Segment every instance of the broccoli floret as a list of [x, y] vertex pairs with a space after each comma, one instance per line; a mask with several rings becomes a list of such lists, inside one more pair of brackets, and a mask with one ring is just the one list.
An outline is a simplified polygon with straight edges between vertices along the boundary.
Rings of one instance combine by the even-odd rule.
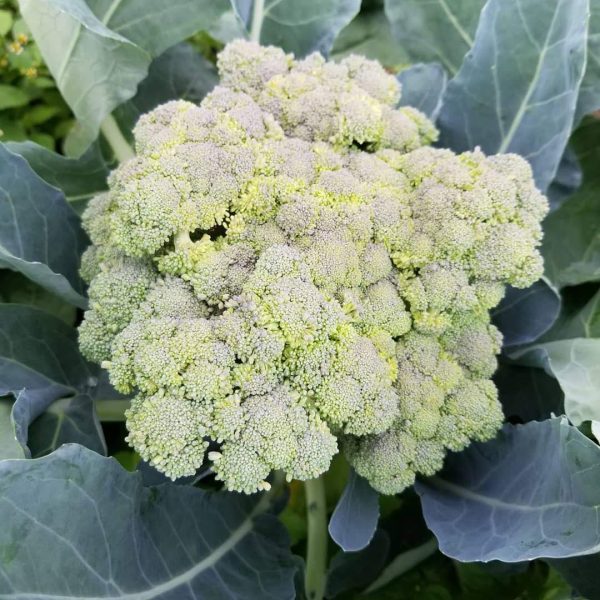
[[[433, 124], [414, 107], [396, 108], [401, 91], [397, 80], [376, 63], [354, 55], [334, 64], [315, 53], [300, 61], [278, 49], [238, 40], [227, 45], [218, 59], [221, 83], [197, 106], [185, 101], [168, 102], [141, 117], [134, 131], [137, 155], [111, 174], [108, 192], [92, 200], [82, 219], [93, 243], [82, 259], [82, 276], [90, 283], [90, 307], [79, 330], [83, 354], [106, 367], [114, 386], [123, 394], [136, 394], [127, 415], [128, 442], [149, 462], [172, 478], [192, 474], [207, 459], [226, 488], [247, 493], [268, 488], [267, 478], [273, 469], [283, 470], [288, 479], [311, 479], [326, 471], [337, 450], [380, 492], [393, 494], [412, 484], [417, 474], [431, 475], [441, 467], [446, 451], [463, 449], [470, 441], [491, 439], [502, 423], [502, 411], [492, 381], [502, 337], [491, 324], [489, 311], [501, 301], [506, 285], [528, 286], [541, 274], [541, 223], [548, 201], [536, 190], [528, 164], [516, 155], [486, 156], [478, 150], [461, 154], [428, 146], [438, 136]], [[205, 456], [210, 441], [215, 449]]]

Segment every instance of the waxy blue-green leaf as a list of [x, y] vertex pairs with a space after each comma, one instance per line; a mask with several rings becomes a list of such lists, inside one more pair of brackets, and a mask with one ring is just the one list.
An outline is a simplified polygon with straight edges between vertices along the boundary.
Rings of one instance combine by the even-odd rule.
[[110, 30], [108, 6], [104, 14], [95, 14], [85, 0], [21, 0], [20, 9], [51, 72], [62, 95], [78, 120], [77, 134], [69, 141], [71, 154], [80, 155], [97, 136], [102, 122], [114, 108], [134, 95], [138, 84], [146, 74], [151, 58], [148, 52], [122, 36]]
[[83, 393], [73, 396], [59, 399], [52, 403], [29, 427], [27, 443], [33, 458], [37, 458], [49, 454], [65, 443], [77, 443], [105, 456], [107, 452], [106, 444], [100, 422], [96, 414], [93, 398], [88, 394]]
[[276, 45], [301, 57], [316, 51], [328, 55], [339, 32], [358, 14], [360, 7], [360, 0], [304, 0], [300, 3], [296, 0], [231, 0], [232, 6], [250, 38], [265, 45]]
[[63, 96], [79, 121], [68, 141], [68, 150], [75, 155], [81, 154], [97, 136], [103, 121], [117, 106], [134, 96], [139, 83], [145, 77], [152, 58], [201, 29], [207, 29], [228, 7], [226, 0], [175, 0], [166, 4], [163, 0], [79, 0], [20, 0], [21, 11]]
[[596, 187], [584, 184], [582, 189], [566, 201], [555, 211], [548, 216], [544, 224], [545, 235], [542, 248], [547, 276], [557, 287], [562, 287], [600, 280], [600, 204]]
[[175, 44], [188, 38], [195, 33], [210, 28], [230, 7], [229, 0], [171, 0], [167, 2], [160, 0], [87, 0], [92, 12], [114, 32], [122, 36], [142, 48], [155, 58]]
[[566, 559], [556, 559], [548, 561], [551, 566], [558, 571], [563, 578], [582, 596], [587, 600], [600, 600], [600, 579], [597, 574], [600, 573], [600, 554], [594, 554], [592, 555]]
[[580, 189], [547, 217], [544, 222], [544, 236], [542, 250], [545, 262], [546, 275], [558, 287], [577, 285], [584, 282], [600, 280], [600, 202], [598, 202], [598, 191], [600, 184], [600, 121], [594, 118], [587, 118], [573, 135], [571, 143], [583, 171], [583, 183]]
[[390, 542], [389, 536], [384, 530], [378, 529], [373, 536], [367, 547], [357, 552], [349, 552], [339, 551], [331, 560], [327, 575], [326, 598], [334, 598], [343, 593], [355, 589], [364, 588], [376, 578], [383, 568], [388, 557]]
[[199, 104], [206, 94], [210, 92], [219, 80], [215, 67], [201, 55], [189, 43], [180, 43], [167, 50], [152, 62], [149, 69], [148, 76], [142, 81], [136, 94], [133, 98], [116, 109], [115, 116], [124, 132], [130, 132], [141, 115], [170, 100], [180, 99]]
[[382, 10], [365, 10], [361, 9], [360, 13], [343, 29], [337, 37], [331, 52], [331, 58], [338, 60], [350, 54], [359, 54], [373, 60], [377, 60], [390, 71], [395, 72], [411, 62], [403, 48], [393, 38], [389, 22]]
[[392, 27], [392, 31], [400, 46], [406, 51], [413, 62], [424, 62], [435, 61], [440, 62], [452, 76], [458, 71], [465, 55], [472, 47], [481, 9], [485, 5], [485, 0], [385, 0], [385, 10]]
[[511, 355], [522, 363], [543, 368], [551, 375], [557, 379], [565, 395], [564, 402], [565, 413], [572, 423], [579, 425], [585, 421], [600, 421], [600, 339], [580, 338], [573, 338], [539, 343]]
[[574, 193], [578, 190], [582, 183], [583, 177], [582, 170], [576, 155], [570, 144], [566, 149], [564, 154], [560, 162], [554, 179], [546, 192], [550, 205], [550, 210], [554, 210], [557, 208]]
[[401, 106], [405, 105], [415, 107], [427, 115], [431, 120], [435, 121], [441, 109], [443, 96], [447, 83], [447, 75], [445, 69], [438, 63], [419, 63], [401, 71], [397, 77], [402, 86], [402, 95], [400, 101]]
[[440, 115], [441, 145], [460, 152], [480, 146], [486, 154], [513, 152], [524, 156], [531, 164], [538, 187], [544, 192], [554, 178], [572, 128], [577, 98], [585, 66], [589, 4], [588, 0], [489, 0], [482, 12], [473, 45], [457, 75], [449, 82]]
[[552, 326], [559, 315], [561, 304], [561, 298], [557, 291], [544, 280], [540, 279], [527, 289], [508, 288], [505, 296], [499, 305], [492, 312], [493, 322], [503, 334], [503, 346], [508, 347], [530, 343], [536, 340]]
[[600, 338], [600, 288], [590, 297], [590, 289], [586, 286], [570, 289], [559, 319], [547, 334], [539, 342], [557, 341], [578, 338]]
[[600, 109], [600, 0], [590, 0], [590, 14], [588, 44], [588, 52], [586, 69], [579, 93], [576, 112], [575, 125], [586, 115]]
[[97, 383], [96, 372], [81, 356], [78, 349], [76, 331], [61, 320], [41, 310], [28, 306], [12, 304], [0, 304], [0, 396], [10, 394], [15, 397], [12, 413], [16, 437], [25, 452], [29, 453], [28, 442], [29, 425], [58, 399], [72, 396], [80, 392], [92, 392]]
[[73, 304], [84, 308], [86, 304], [83, 294], [83, 284], [78, 273], [80, 256], [88, 242], [80, 226], [78, 217], [66, 201], [61, 191], [43, 181], [31, 168], [24, 158], [12, 153], [0, 143], [0, 267], [9, 268], [18, 272]]
[[345, 552], [355, 552], [363, 549], [368, 546], [376, 530], [379, 519], [379, 495], [370, 485], [367, 480], [358, 475], [352, 468], [346, 486], [337, 504], [329, 522], [328, 530], [331, 537]]
[[112, 166], [103, 156], [98, 144], [94, 144], [78, 159], [69, 158], [59, 154], [30, 141], [23, 142], [9, 142], [5, 145], [12, 152], [20, 155], [26, 159], [32, 169], [45, 181], [63, 192], [68, 202], [75, 203], [83, 202], [107, 189], [107, 178]]
[[34, 460], [16, 460], [0, 462], [0, 594], [2, 598], [60, 599], [195, 600], [230, 598], [242, 600], [292, 600], [295, 596], [293, 581], [297, 563], [290, 551], [288, 537], [282, 525], [269, 513], [271, 494], [250, 495], [210, 492], [191, 487], [167, 484], [152, 488], [143, 488], [140, 474], [127, 472], [113, 458], [105, 458], [79, 445], [65, 445], [46, 457]]
[[501, 362], [498, 369], [494, 375], [494, 381], [497, 386], [505, 417], [509, 419], [517, 417], [523, 422], [547, 419], [554, 415], [564, 415], [564, 394], [557, 380], [542, 369], [525, 365]]
[[440, 474], [416, 483], [416, 489], [421, 498], [425, 520], [438, 539], [440, 550], [445, 554], [463, 562], [499, 560], [503, 562], [518, 562], [542, 557], [563, 558], [600, 552], [600, 488], [597, 484], [600, 477], [600, 448], [564, 419], [560, 418], [516, 426], [506, 425], [495, 440], [473, 444], [462, 452], [449, 455], [444, 469]]
[[12, 458], [24, 458], [26, 455], [16, 436], [14, 424], [11, 417], [12, 406], [15, 401], [9, 397], [4, 397], [0, 399], [0, 461]]

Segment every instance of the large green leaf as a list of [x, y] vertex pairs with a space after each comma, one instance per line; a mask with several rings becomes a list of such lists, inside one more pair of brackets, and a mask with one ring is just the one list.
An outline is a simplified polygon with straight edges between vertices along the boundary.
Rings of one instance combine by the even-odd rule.
[[77, 395], [57, 400], [48, 407], [29, 427], [27, 444], [31, 452], [31, 457], [36, 458], [48, 454], [65, 443], [78, 443], [100, 454], [106, 455], [107, 449], [100, 423], [95, 410], [93, 398], [87, 394], [77, 394]]
[[544, 280], [540, 279], [527, 289], [508, 288], [505, 296], [499, 305], [492, 312], [493, 322], [503, 334], [503, 347], [507, 347], [531, 343], [536, 340], [552, 326], [558, 317], [561, 305], [561, 298], [557, 291]]
[[575, 153], [570, 145], [568, 145], [560, 162], [554, 179], [546, 192], [550, 205], [550, 210], [555, 210], [581, 186], [583, 175], [579, 162]]
[[338, 34], [357, 14], [360, 8], [360, 0], [304, 0], [300, 3], [296, 0], [231, 0], [231, 4], [251, 39], [266, 44], [276, 45], [298, 56], [304, 56], [314, 51], [318, 51], [325, 55], [329, 53]]
[[578, 92], [585, 67], [589, 0], [489, 0], [481, 14], [474, 44], [457, 75], [448, 85], [439, 121], [442, 145], [461, 152], [479, 146], [488, 154], [514, 152], [527, 158], [531, 164], [538, 187], [544, 192], [554, 177], [572, 129]]
[[0, 398], [0, 460], [15, 458], [25, 458], [25, 453], [22, 447], [16, 438], [15, 430], [11, 415], [13, 400], [8, 397]]
[[80, 226], [78, 218], [66, 201], [61, 191], [45, 183], [31, 168], [23, 158], [11, 152], [0, 143], [0, 266], [17, 271], [71, 303], [85, 308], [85, 300], [83, 296], [83, 284], [78, 274], [80, 255], [88, 242]]
[[378, 529], [373, 536], [368, 546], [359, 552], [349, 552], [339, 551], [332, 559], [328, 568], [326, 598], [334, 598], [343, 593], [356, 588], [365, 588], [381, 571], [387, 559], [391, 540], [385, 531]]
[[442, 106], [443, 95], [447, 85], [447, 75], [445, 69], [438, 63], [418, 63], [400, 72], [397, 77], [402, 86], [402, 92], [400, 104], [414, 107], [422, 111], [434, 122], [437, 118]]
[[410, 60], [406, 52], [396, 41], [392, 35], [390, 25], [382, 10], [376, 10], [362, 11], [342, 30], [336, 39], [331, 54], [335, 60], [351, 54], [359, 54], [378, 61], [387, 68], [394, 72], [398, 71], [400, 67], [409, 64]]
[[421, 499], [427, 525], [436, 535], [442, 553], [464, 562], [499, 560], [505, 562], [518, 562], [541, 557], [562, 558], [591, 554], [600, 551], [600, 525], [598, 517], [600, 502], [600, 448], [562, 418], [516, 426], [506, 425], [495, 441], [474, 444], [461, 453], [449, 455], [444, 470], [436, 476], [419, 482], [416, 487]]
[[582, 189], [564, 203], [545, 220], [545, 236], [543, 247], [547, 275], [559, 287], [600, 280], [600, 203], [598, 199], [598, 190], [594, 187], [585, 185]]
[[600, 578], [597, 576], [600, 571], [600, 554], [565, 559], [559, 559], [548, 561], [562, 576], [567, 582], [571, 585], [587, 600], [600, 600]]
[[22, 304], [35, 307], [45, 311], [59, 318], [69, 325], [74, 325], [77, 318], [77, 308], [49, 291], [28, 279], [21, 274], [7, 269], [0, 269], [0, 302], [15, 304]]
[[131, 130], [139, 117], [157, 106], [170, 100], [181, 99], [199, 104], [206, 94], [211, 91], [218, 81], [218, 76], [215, 67], [203, 57], [188, 43], [180, 43], [169, 49], [153, 61], [149, 70], [148, 75], [140, 85], [137, 93], [132, 99], [116, 109], [115, 115], [122, 128], [127, 132]]
[[[58, 400], [81, 394], [95, 394], [98, 385], [97, 370], [86, 362], [79, 353], [76, 331], [61, 320], [41, 310], [28, 306], [9, 304], [0, 304], [0, 396], [11, 394], [16, 398], [10, 415], [15, 427], [15, 435], [25, 452], [29, 453], [28, 440], [30, 425]], [[89, 432], [94, 431], [95, 424], [93, 411], [86, 413], [71, 411], [71, 415], [86, 416], [86, 420], [81, 420], [77, 428]], [[92, 444], [95, 449], [103, 448], [102, 433], [96, 429], [97, 440]], [[61, 440], [74, 441], [63, 433]]]
[[583, 184], [578, 192], [564, 202], [546, 218], [544, 225], [544, 239], [542, 249], [545, 261], [546, 273], [557, 287], [575, 285], [589, 281], [600, 280], [600, 204], [598, 191], [600, 187], [600, 121], [591, 117], [583, 123], [573, 136], [572, 143], [583, 170]]
[[392, 27], [392, 31], [402, 48], [406, 51], [413, 62], [438, 61], [453, 75], [458, 71], [465, 55], [472, 47], [481, 9], [485, 5], [485, 0], [385, 0], [385, 10]]
[[348, 481], [329, 521], [328, 530], [331, 538], [346, 552], [354, 552], [362, 550], [368, 546], [371, 541], [376, 530], [380, 515], [379, 506], [379, 494], [370, 485], [367, 480], [358, 475], [352, 468], [349, 474]]
[[498, 369], [494, 375], [494, 380], [499, 392], [499, 396], [506, 418], [511, 420], [516, 418], [522, 422], [547, 419], [554, 415], [564, 415], [564, 394], [557, 380], [540, 368], [524, 365], [501, 362]]
[[84, 0], [20, 0], [21, 11], [65, 100], [78, 120], [78, 130], [70, 149], [73, 154], [81, 154], [97, 136], [102, 121], [117, 106], [134, 95], [138, 84], [146, 74], [151, 58], [148, 52], [122, 36], [110, 30], [108, 23], [111, 14], [95, 14]]
[[72, 154], [81, 154], [96, 137], [103, 121], [117, 106], [134, 96], [139, 83], [145, 76], [152, 58], [200, 29], [207, 28], [228, 8], [227, 0], [175, 0], [166, 4], [163, 0], [87, 0], [20, 0], [21, 11], [63, 96], [78, 119], [78, 128], [70, 139], [68, 148]]
[[0, 589], [1, 598], [60, 599], [195, 600], [235, 598], [239, 600], [287, 600], [295, 597], [293, 582], [296, 566], [284, 528], [268, 511], [271, 501], [270, 493], [253, 495], [207, 492], [192, 487], [167, 484], [152, 488], [143, 488], [140, 474], [126, 472], [113, 458], [104, 458], [78, 445], [66, 445], [47, 457], [31, 461], [5, 461], [0, 464]]
[[544, 341], [550, 341], [570, 339], [579, 337], [590, 338], [600, 338], [600, 289], [582, 306], [563, 315], [544, 339]]
[[585, 421], [600, 421], [600, 339], [574, 338], [536, 344], [512, 355], [522, 363], [545, 368], [547, 372], [557, 379], [565, 395], [564, 401], [565, 413], [571, 422], [578, 426]]
[[600, 0], [590, 0], [590, 18], [589, 27], [587, 64], [584, 78], [582, 82], [577, 106], [576, 117], [576, 123], [584, 116], [600, 108]]
[[93, 144], [79, 159], [72, 159], [56, 153], [31, 141], [24, 142], [10, 142], [6, 144], [9, 150], [24, 157], [35, 172], [49, 184], [62, 190], [67, 200], [74, 203], [82, 202], [107, 189], [107, 177], [112, 165], [104, 158], [98, 144]]
[[156, 57], [175, 44], [186, 39], [198, 31], [207, 29], [220, 18], [223, 13], [230, 8], [229, 0], [170, 0], [166, 2], [162, 0], [86, 0], [94, 13], [113, 31], [134, 43]]

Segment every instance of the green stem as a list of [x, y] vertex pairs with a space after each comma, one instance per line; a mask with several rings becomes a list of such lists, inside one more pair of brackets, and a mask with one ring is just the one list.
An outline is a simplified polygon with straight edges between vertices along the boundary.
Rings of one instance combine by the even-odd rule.
[[369, 594], [383, 587], [396, 578], [400, 576], [425, 560], [430, 556], [435, 553], [438, 547], [436, 539], [434, 538], [419, 546], [407, 551], [399, 555], [384, 569], [380, 575], [363, 593]]
[[250, 40], [257, 43], [260, 43], [260, 38], [262, 26], [264, 18], [264, 8], [265, 0], [254, 0], [253, 11], [250, 31], [249, 34]]
[[101, 124], [100, 129], [102, 133], [111, 147], [118, 161], [123, 162], [135, 156], [135, 153], [123, 135], [115, 119], [112, 115], [108, 115]]
[[327, 560], [327, 548], [328, 544], [327, 521], [325, 487], [323, 477], [305, 481], [305, 490], [308, 526], [305, 583], [305, 589], [307, 600], [322, 600], [325, 592]]
[[130, 400], [95, 400], [94, 403], [97, 415], [100, 421], [105, 422], [117, 422], [125, 420], [124, 414], [130, 405]]

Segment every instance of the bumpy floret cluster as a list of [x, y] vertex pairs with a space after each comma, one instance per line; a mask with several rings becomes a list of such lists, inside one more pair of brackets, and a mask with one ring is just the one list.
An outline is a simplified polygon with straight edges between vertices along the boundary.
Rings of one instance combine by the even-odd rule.
[[[479, 150], [458, 155], [428, 146], [437, 137], [433, 124], [414, 108], [398, 108], [400, 84], [378, 64], [355, 55], [335, 64], [316, 54], [299, 61], [277, 49], [236, 40], [219, 57], [221, 84], [198, 106], [182, 101], [170, 102], [141, 117], [135, 129], [137, 156], [121, 165], [110, 177], [110, 191], [92, 200], [83, 219], [93, 244], [83, 258], [82, 273], [90, 282], [90, 308], [80, 329], [81, 350], [92, 360], [103, 363], [118, 391], [136, 395], [127, 414], [128, 440], [142, 457], [172, 478], [193, 474], [207, 458], [228, 489], [249, 492], [267, 488], [270, 471], [281, 468], [289, 478], [311, 479], [326, 471], [334, 454], [341, 449], [355, 469], [383, 493], [393, 494], [412, 484], [417, 473], [432, 474], [441, 467], [445, 453], [494, 436], [503, 419], [492, 377], [502, 336], [490, 322], [489, 311], [502, 299], [505, 284], [526, 287], [541, 275], [540, 222], [547, 210], [547, 200], [536, 190], [527, 162], [514, 155], [485, 157]], [[210, 440], [219, 448], [204, 456]]]

